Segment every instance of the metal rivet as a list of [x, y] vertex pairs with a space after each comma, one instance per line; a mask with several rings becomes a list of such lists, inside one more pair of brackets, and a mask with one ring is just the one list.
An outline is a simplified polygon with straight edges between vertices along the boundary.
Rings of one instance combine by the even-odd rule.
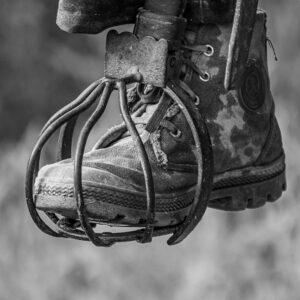
[[195, 106], [196, 104], [198, 106], [200, 103], [200, 98], [196, 95], [194, 99]]
[[206, 45], [206, 49], [207, 48], [205, 52], [203, 53], [207, 56], [210, 57], [214, 55], [214, 47], [210, 45]]
[[211, 77], [209, 73], [207, 71], [203, 73], [205, 74], [203, 75], [199, 75], [200, 80], [202, 80], [204, 82], [208, 82], [209, 81]]
[[171, 136], [173, 136], [175, 138], [179, 138], [182, 134], [182, 132], [178, 129], [176, 129], [175, 132], [170, 131], [172, 132], [170, 132]]

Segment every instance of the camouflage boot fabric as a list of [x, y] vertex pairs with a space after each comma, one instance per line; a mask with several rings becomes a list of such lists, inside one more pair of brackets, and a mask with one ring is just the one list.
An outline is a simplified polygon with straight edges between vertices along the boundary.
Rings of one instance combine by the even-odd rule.
[[208, 127], [213, 147], [215, 176], [214, 177], [214, 186], [210, 202], [211, 207], [228, 210], [239, 210], [258, 207], [269, 201], [271, 202], [279, 198], [285, 188], [285, 165], [280, 130], [274, 112], [274, 103], [270, 89], [267, 61], [266, 13], [260, 10], [257, 13], [247, 62], [244, 74], [240, 74], [240, 87], [229, 91], [224, 88], [224, 80], [230, 39], [232, 28], [232, 23], [218, 24], [201, 24], [189, 23], [186, 35], [185, 58], [186, 65], [182, 79], [185, 83], [187, 90], [199, 97], [198, 108], [204, 116]]

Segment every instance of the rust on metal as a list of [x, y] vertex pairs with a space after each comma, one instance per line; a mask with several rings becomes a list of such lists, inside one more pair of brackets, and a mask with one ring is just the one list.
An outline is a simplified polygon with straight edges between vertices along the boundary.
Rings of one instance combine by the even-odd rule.
[[154, 86], [162, 87], [166, 86], [167, 76], [168, 42], [163, 39], [157, 41], [152, 37], [147, 36], [140, 40], [134, 35], [132, 33], [126, 32], [119, 34], [115, 31], [109, 31], [107, 38], [107, 50], [106, 54], [105, 77], [120, 79], [135, 73], [141, 73], [143, 81]]

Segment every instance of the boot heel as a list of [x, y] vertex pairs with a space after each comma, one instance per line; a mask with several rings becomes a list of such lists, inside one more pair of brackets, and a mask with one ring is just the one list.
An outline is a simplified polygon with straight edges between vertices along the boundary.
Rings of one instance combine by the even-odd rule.
[[239, 211], [247, 209], [252, 209], [257, 208], [263, 206], [268, 202], [274, 202], [281, 197], [282, 193], [286, 190], [286, 180], [285, 171], [273, 178], [259, 182], [255, 183], [221, 189], [213, 191], [211, 195], [211, 199], [209, 203], [209, 207], [229, 211]]

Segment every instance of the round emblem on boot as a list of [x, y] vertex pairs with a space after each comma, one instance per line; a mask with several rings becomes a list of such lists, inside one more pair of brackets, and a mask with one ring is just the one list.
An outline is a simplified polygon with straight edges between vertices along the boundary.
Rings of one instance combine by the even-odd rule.
[[240, 92], [242, 103], [245, 108], [251, 110], [257, 110], [263, 106], [265, 98], [265, 86], [266, 84], [264, 75], [262, 69], [258, 67], [255, 61], [251, 61], [248, 65], [246, 69], [241, 83]]

